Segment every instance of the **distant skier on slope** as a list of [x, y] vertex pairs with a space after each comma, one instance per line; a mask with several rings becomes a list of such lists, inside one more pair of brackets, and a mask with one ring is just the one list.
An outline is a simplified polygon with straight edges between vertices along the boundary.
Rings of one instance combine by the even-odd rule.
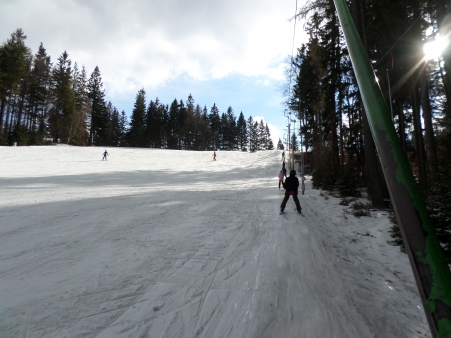
[[107, 156], [109, 155], [106, 149], [105, 152], [104, 151], [102, 161], [105, 160], [107, 160]]
[[281, 183], [283, 187], [284, 174], [282, 170], [281, 170], [279, 174], [278, 173], [279, 183], [279, 190], [281, 187]]
[[214, 150], [213, 157], [213, 161], [216, 161], [216, 153]]
[[285, 162], [285, 153], [283, 150], [282, 155], [282, 162]]
[[286, 174], [287, 172], [287, 171], [285, 167], [285, 162], [283, 162], [282, 167], [282, 171], [286, 179], [287, 176]]
[[299, 181], [297, 177], [294, 175], [296, 175], [296, 171], [295, 170], [291, 170], [290, 172], [290, 176], [285, 180], [284, 187], [286, 190], [284, 198], [280, 207], [280, 213], [282, 214], [285, 208], [287, 202], [290, 196], [293, 196], [293, 199], [296, 205], [297, 211], [300, 214], [302, 214], [299, 200], [297, 196], [298, 194]]

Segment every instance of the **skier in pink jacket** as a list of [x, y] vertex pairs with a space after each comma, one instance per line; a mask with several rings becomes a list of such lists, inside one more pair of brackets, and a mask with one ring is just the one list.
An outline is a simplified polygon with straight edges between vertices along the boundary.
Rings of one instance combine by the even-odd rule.
[[284, 175], [283, 171], [280, 171], [279, 175], [278, 173], [279, 183], [279, 190], [281, 187], [281, 183], [283, 187], [283, 183]]

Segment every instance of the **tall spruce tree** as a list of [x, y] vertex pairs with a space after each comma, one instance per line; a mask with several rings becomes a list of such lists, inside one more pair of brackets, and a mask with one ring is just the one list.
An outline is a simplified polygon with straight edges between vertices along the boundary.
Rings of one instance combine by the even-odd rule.
[[58, 58], [58, 62], [52, 72], [52, 107], [50, 111], [49, 126], [54, 142], [58, 142], [58, 141], [66, 143], [70, 141], [71, 135], [71, 126], [73, 125], [75, 118], [75, 96], [73, 88], [73, 83], [71, 61], [66, 51]]
[[175, 100], [171, 103], [169, 110], [169, 121], [168, 123], [169, 127], [168, 144], [168, 148], [171, 149], [177, 149], [178, 147], [178, 136], [179, 124], [178, 126], [179, 120], [179, 110], [178, 103], [177, 99], [173, 99]]
[[84, 65], [81, 71], [79, 71], [77, 63], [75, 63], [73, 71], [73, 78], [72, 82], [73, 86], [74, 100], [75, 108], [74, 117], [71, 122], [68, 143], [71, 143], [75, 145], [86, 145], [88, 138], [86, 122], [90, 112], [89, 99], [87, 89], [87, 75]]
[[210, 113], [208, 117], [210, 129], [212, 134], [212, 148], [215, 149], [219, 149], [220, 145], [220, 134], [221, 118], [219, 115], [219, 110], [217, 107], [215, 103], [214, 103], [210, 110]]
[[185, 149], [184, 141], [183, 126], [187, 117], [187, 110], [184, 103], [182, 99], [181, 99], [179, 103], [178, 112], [179, 110], [178, 117], [178, 127], [179, 125], [178, 132], [178, 140], [179, 142], [178, 149]]
[[259, 150], [266, 150], [266, 147], [268, 142], [265, 125], [264, 126], [263, 120], [259, 120], [261, 121], [258, 124], [258, 132], [259, 146]]
[[128, 133], [128, 141], [130, 146], [135, 147], [146, 147], [146, 130], [148, 133], [148, 129], [146, 127], [146, 94], [144, 89], [140, 89], [137, 94], [135, 99], [134, 108], [130, 120], [130, 127]]
[[91, 102], [90, 130], [89, 131], [89, 145], [95, 145], [100, 146], [107, 145], [108, 114], [105, 99], [105, 95], [101, 75], [98, 66], [96, 66], [89, 79], [87, 88], [88, 90], [88, 96]]
[[247, 147], [248, 141], [247, 129], [246, 125], [246, 121], [242, 112], [241, 111], [237, 121], [237, 144], [239, 149], [242, 150], [246, 147]]
[[128, 127], [129, 123], [128, 122], [128, 118], [124, 110], [122, 110], [119, 120], [119, 132], [120, 130], [119, 139], [119, 146], [123, 147], [129, 145], [127, 137], [128, 131]]
[[258, 137], [258, 122], [254, 121], [251, 115], [248, 119], [247, 122], [247, 131], [249, 146], [250, 151], [254, 151], [258, 150], [258, 144], [259, 146]]
[[265, 126], [266, 140], [266, 149], [269, 150], [274, 150], [274, 145], [271, 136], [269, 128], [267, 122]]
[[47, 54], [46, 50], [41, 42], [38, 50], [33, 59], [33, 65], [31, 73], [31, 77], [29, 91], [29, 105], [32, 116], [32, 126], [31, 124], [32, 140], [32, 144], [41, 144], [45, 135], [45, 131], [48, 108], [49, 93], [50, 91], [49, 85], [51, 69], [51, 65], [50, 58]]
[[[11, 99], [12, 95], [18, 93], [20, 90], [19, 86], [26, 74], [30, 58], [31, 53], [29, 49], [25, 44], [26, 36], [21, 28], [20, 28], [11, 34], [11, 38], [7, 40], [7, 42], [0, 47], [0, 97], [1, 101], [0, 110], [0, 144], [2, 141], [4, 123], [3, 125], [5, 109], [8, 99]], [[6, 118], [6, 123], [8, 123], [8, 115]]]
[[120, 122], [120, 115], [116, 107], [113, 107], [113, 111], [111, 115], [110, 125], [111, 133], [111, 146], [117, 147], [120, 146], [122, 134], [122, 130]]
[[227, 110], [226, 116], [227, 120], [227, 132], [226, 136], [227, 142], [227, 149], [230, 150], [235, 150], [237, 147], [237, 127], [236, 116], [235, 118], [234, 112], [231, 106], [229, 106]]

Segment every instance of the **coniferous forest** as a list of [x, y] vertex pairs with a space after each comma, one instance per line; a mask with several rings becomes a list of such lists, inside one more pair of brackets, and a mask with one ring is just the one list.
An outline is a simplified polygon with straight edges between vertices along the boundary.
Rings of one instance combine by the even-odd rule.
[[[372, 63], [381, 90], [392, 113], [392, 120], [427, 206], [439, 238], [451, 263], [451, 48], [432, 59], [425, 58], [423, 46], [441, 35], [449, 38], [451, 23], [451, 6], [443, 0], [424, 1], [420, 0], [397, 1], [350, 0], [348, 4], [366, 51]], [[315, 187], [336, 192], [342, 196], [359, 195], [359, 187], [365, 187], [373, 207], [382, 208], [389, 206], [389, 196], [358, 88], [346, 45], [332, 0], [310, 0], [297, 13], [296, 19], [301, 19], [309, 39], [290, 60], [287, 75], [290, 80], [284, 88], [287, 108], [301, 121], [300, 133], [304, 141], [303, 146], [312, 155], [313, 183]], [[393, 230], [393, 238], [402, 244], [396, 225]]]
[[254, 120], [251, 115], [246, 119], [241, 111], [237, 118], [231, 106], [221, 114], [215, 103], [209, 110], [196, 103], [190, 93], [186, 101], [174, 99], [170, 104], [164, 104], [157, 98], [148, 102], [144, 88], [138, 91], [130, 118], [124, 111], [119, 112], [111, 102], [106, 102], [101, 74], [98, 67], [89, 75], [84, 67], [80, 67], [71, 61], [68, 52], [63, 52], [54, 63], [42, 43], [34, 55], [26, 45], [26, 36], [22, 29], [17, 29], [6, 42], [0, 46], [0, 145], [34, 145], [60, 143], [77, 145], [143, 147], [191, 150], [240, 150], [244, 149], [257, 150], [267, 150], [274, 149], [268, 125]]

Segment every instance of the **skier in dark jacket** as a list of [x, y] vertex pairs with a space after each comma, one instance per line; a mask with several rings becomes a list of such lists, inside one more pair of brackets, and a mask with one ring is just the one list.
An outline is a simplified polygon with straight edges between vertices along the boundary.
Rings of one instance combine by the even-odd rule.
[[282, 214], [284, 210], [287, 202], [291, 194], [292, 197], [293, 195], [293, 199], [296, 205], [297, 211], [300, 215], [301, 213], [301, 207], [297, 196], [298, 194], [299, 181], [297, 177], [294, 175], [296, 175], [296, 171], [295, 170], [291, 170], [290, 172], [290, 176], [286, 179], [284, 183], [284, 187], [286, 190], [284, 198], [280, 207], [280, 211]]

